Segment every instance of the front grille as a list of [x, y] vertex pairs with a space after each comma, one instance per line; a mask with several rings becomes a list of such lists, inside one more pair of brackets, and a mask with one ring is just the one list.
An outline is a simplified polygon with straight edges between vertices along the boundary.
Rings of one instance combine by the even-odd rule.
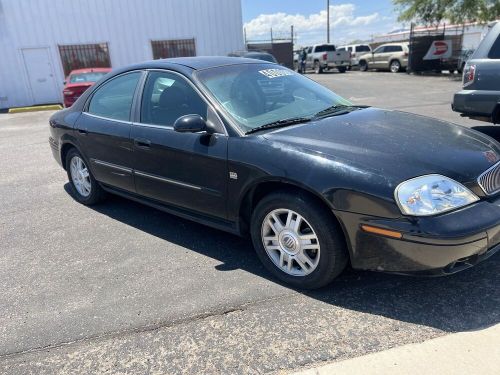
[[488, 195], [492, 195], [500, 191], [500, 161], [478, 177], [478, 183], [484, 192]]

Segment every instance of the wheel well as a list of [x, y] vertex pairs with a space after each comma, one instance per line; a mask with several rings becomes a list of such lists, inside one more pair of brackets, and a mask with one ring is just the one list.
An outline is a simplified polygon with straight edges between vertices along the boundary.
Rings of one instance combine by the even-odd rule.
[[389, 66], [395, 61], [397, 61], [400, 65], [401, 67], [401, 62], [398, 60], [400, 59], [394, 58], [390, 60], [389, 65]]
[[[240, 220], [242, 231], [247, 232], [250, 226], [251, 218], [253, 210], [257, 205], [266, 195], [279, 191], [283, 191], [304, 194], [315, 200], [322, 205], [329, 209], [328, 205], [324, 200], [308, 190], [292, 184], [278, 181], [270, 181], [266, 182], [263, 182], [250, 189], [245, 195], [240, 206]], [[339, 220], [332, 213], [336, 220]]]
[[64, 169], [66, 169], [66, 157], [71, 148], [75, 148], [76, 150], [76, 148], [73, 144], [69, 143], [65, 143], [62, 148], [61, 151], [61, 162]]
[[367, 63], [365, 59], [362, 59], [358, 61], [358, 64], [361, 65], [362, 63], [365, 64]]

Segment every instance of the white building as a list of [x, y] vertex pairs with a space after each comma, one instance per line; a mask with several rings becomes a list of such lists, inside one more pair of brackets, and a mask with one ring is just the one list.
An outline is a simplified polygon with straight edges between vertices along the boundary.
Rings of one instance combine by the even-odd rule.
[[115, 68], [137, 62], [159, 58], [192, 55], [225, 55], [229, 52], [244, 49], [242, 26], [241, 0], [0, 0], [0, 108], [62, 102], [62, 89], [66, 74], [75, 68], [107, 65]]

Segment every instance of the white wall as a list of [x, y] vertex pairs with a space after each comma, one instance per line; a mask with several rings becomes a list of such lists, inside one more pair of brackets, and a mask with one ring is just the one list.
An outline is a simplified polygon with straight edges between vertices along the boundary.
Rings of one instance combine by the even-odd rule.
[[0, 108], [31, 105], [33, 101], [21, 51], [22, 48], [49, 47], [57, 87], [62, 92], [64, 78], [62, 66], [57, 46], [64, 44], [83, 44], [103, 42], [108, 43], [112, 67], [116, 68], [133, 63], [152, 59], [151, 40], [160, 40], [194, 38], [197, 55], [225, 55], [230, 51], [243, 49], [241, 4], [240, 0], [21, 0], [0, 0]]

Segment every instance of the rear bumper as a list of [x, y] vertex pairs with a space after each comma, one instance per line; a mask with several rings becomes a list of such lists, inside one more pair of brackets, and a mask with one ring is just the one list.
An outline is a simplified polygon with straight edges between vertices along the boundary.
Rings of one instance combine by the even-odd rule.
[[61, 154], [58, 142], [52, 137], [49, 137], [49, 144], [51, 148], [52, 153], [54, 158], [58, 163], [58, 164], [62, 166], [61, 155]]
[[[343, 212], [334, 212], [341, 221], [348, 238], [352, 267], [358, 269], [373, 270], [406, 274], [437, 275], [444, 275], [454, 273], [470, 267], [486, 259], [500, 250], [500, 197], [489, 201], [482, 201], [460, 210], [433, 217], [386, 219], [369, 217], [358, 214]], [[361, 228], [361, 224], [365, 224], [402, 233], [402, 239], [392, 238], [365, 232]]]
[[350, 60], [345, 60], [347, 61], [341, 61], [337, 63], [331, 62], [329, 62], [323, 63], [323, 68], [332, 69], [340, 67], [346, 67], [346, 68], [351, 64]]
[[462, 90], [454, 94], [452, 106], [453, 111], [472, 116], [484, 116], [491, 117], [496, 106], [500, 101], [500, 91], [466, 90]]

